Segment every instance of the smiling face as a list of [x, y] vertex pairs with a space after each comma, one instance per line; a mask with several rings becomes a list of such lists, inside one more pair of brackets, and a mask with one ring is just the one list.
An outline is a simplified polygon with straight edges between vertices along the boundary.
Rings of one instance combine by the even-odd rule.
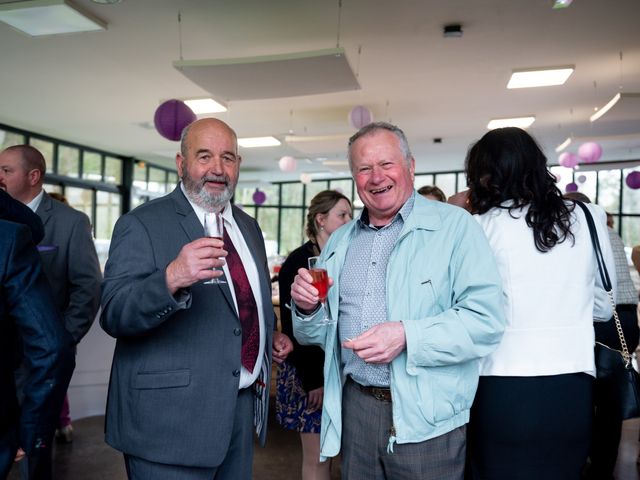
[[208, 118], [196, 121], [189, 128], [184, 141], [185, 151], [180, 153], [176, 157], [176, 163], [179, 175], [182, 180], [187, 195], [192, 202], [207, 211], [213, 211], [218, 210], [225, 206], [233, 196], [238, 179], [241, 159], [237, 151], [237, 139], [235, 133], [225, 123], [215, 119]]
[[379, 129], [357, 139], [351, 146], [352, 172], [359, 196], [368, 211], [370, 224], [381, 226], [388, 224], [413, 192], [414, 162], [413, 156], [408, 160], [404, 157], [398, 137], [393, 133], [387, 130]]

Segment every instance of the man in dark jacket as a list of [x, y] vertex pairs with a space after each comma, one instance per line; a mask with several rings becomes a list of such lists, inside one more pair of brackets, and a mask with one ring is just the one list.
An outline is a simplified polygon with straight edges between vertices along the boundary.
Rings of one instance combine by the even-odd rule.
[[[0, 479], [5, 479], [20, 447], [18, 458], [25, 454], [36, 457], [50, 445], [63, 398], [75, 364], [72, 338], [65, 330], [54, 303], [48, 283], [42, 272], [39, 257], [28, 228], [24, 225], [0, 219], [0, 389], [3, 393], [0, 397]], [[18, 404], [14, 372], [21, 360], [26, 367], [27, 374], [23, 392], [24, 398], [20, 408]]]

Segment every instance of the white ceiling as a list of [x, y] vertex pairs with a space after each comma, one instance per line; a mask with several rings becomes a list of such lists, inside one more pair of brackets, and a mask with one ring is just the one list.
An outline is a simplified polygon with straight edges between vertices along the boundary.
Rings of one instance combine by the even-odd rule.
[[[355, 131], [348, 123], [349, 110], [360, 104], [372, 110], [374, 119], [394, 122], [406, 132], [417, 162], [417, 172], [462, 169], [467, 147], [484, 133], [489, 118], [534, 114], [537, 120], [530, 129], [555, 163], [554, 147], [571, 135], [583, 142], [593, 137], [604, 144], [603, 160], [640, 159], [640, 100], [617, 107], [592, 125], [588, 119], [596, 107], [601, 107], [617, 92], [640, 92], [640, 0], [575, 0], [568, 9], [552, 10], [553, 0], [343, 0], [338, 30], [338, 0], [126, 0], [114, 5], [100, 5], [89, 0], [75, 0], [76, 4], [108, 23], [106, 31], [32, 38], [0, 22], [0, 122], [14, 126], [171, 167], [178, 144], [164, 139], [153, 128], [153, 113], [162, 100], [203, 96], [208, 94], [173, 67], [173, 61], [184, 60], [217, 59], [274, 55], [335, 48], [338, 39], [359, 82], [361, 90], [308, 96], [229, 102], [229, 112], [216, 115], [230, 124], [240, 136], [276, 135], [283, 143], [281, 147], [242, 150], [244, 182], [298, 178], [301, 173], [344, 175], [345, 167], [323, 167], [321, 159], [345, 159], [346, 138]], [[513, 69], [575, 64], [576, 70], [564, 86], [511, 90], [505, 88]], [[298, 158], [298, 171], [289, 175], [278, 171], [278, 159], [285, 154]], [[463, 38], [442, 38], [444, 24], [462, 23]], [[288, 144], [283, 138], [291, 132], [297, 136], [327, 137], [304, 143]], [[182, 19], [179, 34], [178, 9]], [[568, 150], [577, 151], [577, 141]]]

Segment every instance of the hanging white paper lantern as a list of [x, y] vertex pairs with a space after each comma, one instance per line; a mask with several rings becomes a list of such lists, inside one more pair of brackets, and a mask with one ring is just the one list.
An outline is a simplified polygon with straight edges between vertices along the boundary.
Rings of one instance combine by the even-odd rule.
[[297, 163], [295, 158], [291, 156], [284, 156], [282, 157], [281, 157], [278, 163], [279, 163], [279, 167], [281, 171], [286, 172], [291, 172], [295, 171], [297, 167]]

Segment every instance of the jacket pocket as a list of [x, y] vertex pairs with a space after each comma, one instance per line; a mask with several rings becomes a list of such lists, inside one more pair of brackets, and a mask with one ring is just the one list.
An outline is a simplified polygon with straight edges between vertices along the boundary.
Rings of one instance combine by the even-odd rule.
[[183, 369], [179, 370], [160, 372], [140, 372], [135, 375], [133, 387], [135, 389], [151, 389], [172, 388], [187, 387], [190, 383], [190, 369]]
[[432, 279], [420, 280], [420, 287], [417, 291], [419, 297], [415, 299], [419, 302], [417, 310], [410, 306], [411, 310], [425, 314], [428, 316], [436, 315], [442, 311], [438, 303], [438, 296], [434, 285]]

